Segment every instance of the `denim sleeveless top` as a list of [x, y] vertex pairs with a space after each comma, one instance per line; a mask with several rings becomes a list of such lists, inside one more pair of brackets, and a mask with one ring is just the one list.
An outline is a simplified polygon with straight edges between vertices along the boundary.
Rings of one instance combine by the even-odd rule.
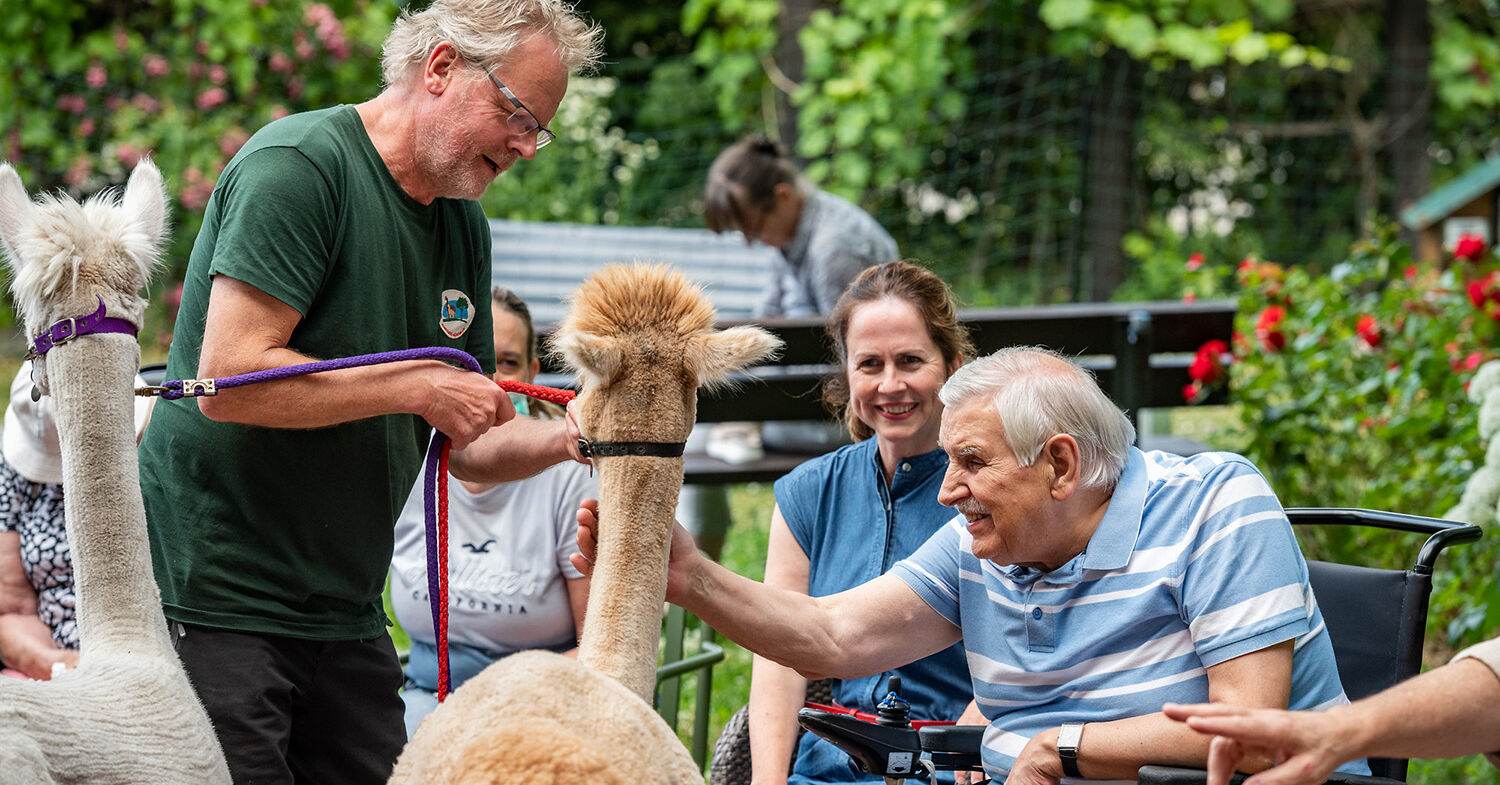
[[[874, 437], [806, 462], [774, 484], [775, 498], [792, 535], [810, 559], [809, 591], [812, 596], [827, 596], [858, 586], [887, 572], [896, 562], [908, 556], [957, 513], [936, 501], [948, 460], [942, 449], [904, 459], [898, 464], [890, 488], [886, 487]], [[902, 696], [911, 703], [912, 719], [955, 720], [972, 698], [972, 687], [961, 642], [930, 656], [888, 672], [858, 679], [833, 681], [833, 697], [841, 705], [871, 713], [889, 690], [890, 676], [900, 675]], [[847, 754], [812, 734], [803, 734], [790, 784], [881, 781], [858, 772]], [[951, 782], [951, 772], [939, 781]]]

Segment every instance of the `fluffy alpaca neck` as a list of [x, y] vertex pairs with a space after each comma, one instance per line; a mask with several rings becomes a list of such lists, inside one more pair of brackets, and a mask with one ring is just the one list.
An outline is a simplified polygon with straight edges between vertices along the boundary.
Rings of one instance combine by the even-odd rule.
[[91, 652], [109, 649], [169, 654], [171, 650], [152, 569], [140, 485], [133, 424], [133, 386], [139, 349], [133, 337], [121, 335], [90, 335], [51, 350], [47, 356], [49, 387], [54, 400], [63, 461], [66, 526], [74, 565], [82, 660], [85, 665]]
[[684, 468], [682, 458], [616, 457], [598, 459], [600, 511], [599, 541], [579, 655], [581, 661], [617, 680], [649, 703], [653, 692], [671, 531]]

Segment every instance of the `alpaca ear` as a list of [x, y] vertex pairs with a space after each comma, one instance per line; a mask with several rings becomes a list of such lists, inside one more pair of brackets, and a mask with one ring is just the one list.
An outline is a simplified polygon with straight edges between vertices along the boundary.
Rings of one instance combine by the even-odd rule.
[[139, 225], [154, 248], [159, 248], [166, 234], [167, 220], [167, 195], [160, 171], [149, 158], [143, 158], [136, 166], [127, 183], [121, 203], [124, 209]]
[[0, 239], [10, 251], [13, 259], [18, 244], [20, 227], [24, 224], [33, 207], [17, 172], [8, 164], [0, 164]]
[[685, 353], [685, 365], [687, 370], [694, 375], [700, 385], [712, 385], [722, 381], [732, 372], [775, 355], [782, 346], [782, 341], [760, 328], [751, 326], [739, 326], [694, 337], [688, 343]]
[[622, 365], [624, 354], [616, 339], [573, 331], [564, 331], [553, 335], [550, 341], [554, 352], [561, 355], [567, 365], [580, 373], [588, 384], [597, 384], [610, 381], [616, 376]]

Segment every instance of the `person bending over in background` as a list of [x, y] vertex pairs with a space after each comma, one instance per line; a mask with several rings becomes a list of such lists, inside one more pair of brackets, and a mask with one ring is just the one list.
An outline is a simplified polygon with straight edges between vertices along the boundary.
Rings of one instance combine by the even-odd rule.
[[734, 230], [781, 251], [768, 279], [756, 317], [813, 316], [829, 313], [850, 282], [866, 267], [900, 259], [896, 242], [870, 215], [846, 200], [812, 186], [793, 163], [785, 147], [761, 134], [738, 141], [720, 153], [710, 167], [705, 192], [705, 221], [714, 232]]

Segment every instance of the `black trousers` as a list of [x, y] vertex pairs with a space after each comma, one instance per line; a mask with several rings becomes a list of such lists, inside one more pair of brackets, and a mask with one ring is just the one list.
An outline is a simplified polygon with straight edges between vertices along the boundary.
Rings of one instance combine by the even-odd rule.
[[189, 677], [215, 728], [235, 785], [384, 785], [406, 740], [402, 704], [398, 691], [404, 679], [389, 635], [367, 640], [317, 641], [216, 629], [170, 622], [173, 641]]

